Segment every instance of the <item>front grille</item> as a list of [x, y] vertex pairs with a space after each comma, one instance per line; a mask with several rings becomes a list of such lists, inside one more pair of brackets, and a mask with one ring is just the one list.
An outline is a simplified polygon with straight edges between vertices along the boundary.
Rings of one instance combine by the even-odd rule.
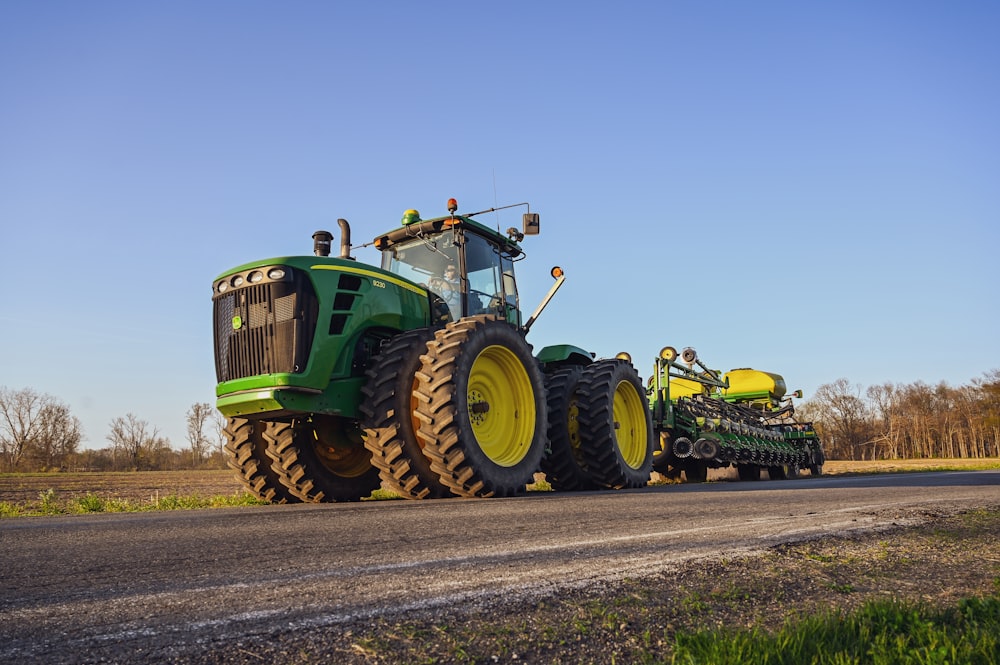
[[272, 373], [302, 373], [305, 369], [311, 348], [317, 317], [317, 299], [309, 281], [303, 274], [287, 269], [291, 276], [287, 280], [241, 286], [214, 297], [214, 329], [216, 370], [218, 382]]

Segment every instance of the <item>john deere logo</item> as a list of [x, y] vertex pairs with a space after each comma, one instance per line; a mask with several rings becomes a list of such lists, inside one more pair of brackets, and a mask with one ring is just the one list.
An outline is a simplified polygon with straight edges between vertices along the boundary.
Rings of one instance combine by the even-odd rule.
[[232, 320], [232, 326], [234, 330], [238, 330], [242, 327], [243, 323], [241, 316], [234, 316]]

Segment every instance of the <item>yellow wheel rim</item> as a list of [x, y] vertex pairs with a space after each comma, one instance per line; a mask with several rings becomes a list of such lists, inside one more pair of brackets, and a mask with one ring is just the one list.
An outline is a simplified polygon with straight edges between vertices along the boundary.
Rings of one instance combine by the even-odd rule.
[[312, 434], [314, 448], [318, 458], [329, 471], [338, 476], [346, 478], [354, 478], [362, 476], [371, 469], [371, 453], [364, 446], [360, 432], [343, 431], [331, 426], [321, 424], [316, 426]]
[[654, 464], [662, 457], [666, 456], [670, 446], [670, 441], [669, 436], [665, 433], [660, 433], [658, 446], [654, 446], [653, 456]]
[[472, 365], [468, 385], [468, 414], [472, 430], [479, 446], [489, 459], [498, 465], [508, 467], [517, 465], [529, 452], [534, 434], [536, 420], [534, 391], [527, 371], [516, 355], [506, 347], [495, 345], [486, 348], [479, 354]]
[[642, 466], [646, 456], [648, 436], [644, 405], [634, 386], [629, 381], [621, 381], [616, 387], [614, 395], [613, 410], [616, 441], [623, 459], [628, 466], [634, 469], [638, 469]]
[[578, 419], [579, 411], [578, 402], [575, 394], [570, 397], [567, 415], [567, 432], [569, 440], [574, 456], [579, 456], [579, 451], [581, 443], [580, 434], [580, 429]]

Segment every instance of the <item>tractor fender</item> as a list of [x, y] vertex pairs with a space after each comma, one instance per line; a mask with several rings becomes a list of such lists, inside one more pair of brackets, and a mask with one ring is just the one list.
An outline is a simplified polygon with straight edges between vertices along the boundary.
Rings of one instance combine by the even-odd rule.
[[575, 345], [562, 344], [543, 347], [536, 356], [536, 360], [541, 364], [545, 372], [549, 372], [559, 367], [576, 365], [581, 367], [593, 363], [593, 354]]

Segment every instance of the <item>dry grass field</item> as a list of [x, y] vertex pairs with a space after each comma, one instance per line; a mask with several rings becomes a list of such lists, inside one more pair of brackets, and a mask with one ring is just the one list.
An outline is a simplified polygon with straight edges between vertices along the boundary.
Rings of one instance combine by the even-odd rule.
[[155, 502], [165, 496], [198, 496], [207, 497], [242, 493], [242, 487], [229, 469], [205, 471], [168, 471], [63, 473], [0, 474], [0, 501], [16, 505], [26, 505], [38, 501], [39, 495], [51, 490], [61, 499], [77, 499], [92, 495], [107, 499], [117, 499], [137, 502], [146, 501]]
[[[1000, 468], [1000, 458], [987, 458], [985, 459], [924, 459], [861, 461], [844, 461], [828, 460], [823, 467], [823, 475], [914, 472], [936, 470], [959, 470], [992, 469]], [[709, 480], [738, 480], [735, 468], [709, 470]], [[806, 478], [810, 475], [808, 471], [803, 471], [802, 475]]]

